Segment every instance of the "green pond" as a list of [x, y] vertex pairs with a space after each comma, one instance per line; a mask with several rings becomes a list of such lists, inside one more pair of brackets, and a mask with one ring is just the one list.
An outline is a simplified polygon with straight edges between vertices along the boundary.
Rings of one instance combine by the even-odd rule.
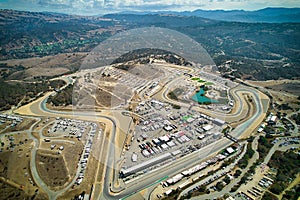
[[205, 96], [204, 97], [205, 92], [203, 88], [201, 88], [200, 91], [195, 94], [192, 98], [192, 100], [196, 101], [197, 102], [202, 104], [205, 103], [218, 103], [218, 100], [211, 99]]

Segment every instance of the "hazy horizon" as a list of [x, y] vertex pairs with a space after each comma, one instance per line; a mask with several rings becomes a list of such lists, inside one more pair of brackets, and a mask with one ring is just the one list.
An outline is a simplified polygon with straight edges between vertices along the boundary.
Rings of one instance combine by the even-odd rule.
[[33, 0], [29, 1], [23, 0], [0, 0], [0, 9], [8, 9], [37, 12], [52, 12], [82, 15], [98, 15], [121, 12], [148, 12], [171, 11], [193, 11], [198, 9], [207, 10], [240, 10], [251, 11], [258, 10], [270, 7], [275, 8], [300, 8], [300, 1], [290, 0], [283, 1], [275, 0], [262, 2], [258, 0], [251, 1], [245, 0], [189, 0], [185, 1], [177, 0], [109, 0]]

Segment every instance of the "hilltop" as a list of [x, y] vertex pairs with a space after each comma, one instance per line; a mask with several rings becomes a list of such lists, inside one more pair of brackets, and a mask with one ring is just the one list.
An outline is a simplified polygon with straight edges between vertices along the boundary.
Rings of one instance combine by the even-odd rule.
[[181, 16], [192, 16], [201, 17], [209, 19], [227, 21], [241, 22], [258, 23], [258, 22], [263, 23], [300, 23], [300, 8], [274, 8], [270, 7], [262, 9], [253, 11], [237, 10], [206, 10], [198, 9], [194, 11], [189, 11], [177, 12], [171, 11], [149, 12], [123, 12], [119, 14], [167, 14]]
[[[109, 37], [122, 31], [136, 28], [153, 26], [173, 29], [189, 36], [201, 44], [213, 59], [222, 73], [245, 79], [258, 80], [265, 80], [285, 78], [297, 80], [300, 76], [299, 64], [300, 30], [300, 23], [256, 23], [230, 22], [208, 19], [196, 16], [188, 16], [169, 14], [113, 14], [95, 17], [90, 17], [52, 13], [41, 13], [7, 10], [0, 10], [0, 17], [0, 59], [5, 69], [14, 68], [10, 71], [26, 70], [33, 67], [32, 62], [27, 60], [18, 63], [18, 59], [42, 57], [40, 60], [47, 62], [46, 67], [53, 69], [61, 67], [56, 62], [58, 54], [63, 63], [67, 64], [66, 69], [58, 71], [57, 75], [78, 70], [85, 55], [100, 43]], [[37, 77], [45, 74], [39, 74], [35, 70], [37, 74], [31, 75], [27, 73], [21, 73], [27, 76]], [[13, 76], [9, 73], [4, 76], [12, 78], [25, 76]], [[264, 9], [263, 13], [272, 13], [270, 9]], [[279, 9], [277, 13], [285, 13]], [[77, 61], [76, 54], [80, 54]], [[43, 62], [38, 64], [43, 67]], [[50, 74], [55, 77], [55, 72]]]

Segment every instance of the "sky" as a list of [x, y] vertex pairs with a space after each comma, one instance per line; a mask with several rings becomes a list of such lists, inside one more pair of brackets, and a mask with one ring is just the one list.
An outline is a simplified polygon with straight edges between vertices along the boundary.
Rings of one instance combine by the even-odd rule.
[[9, 9], [33, 11], [46, 11], [63, 13], [85, 15], [92, 15], [103, 14], [126, 11], [192, 11], [197, 9], [212, 10], [256, 10], [268, 7], [288, 7], [286, 8], [300, 7], [300, 0], [229, 0], [0, 0], [0, 9]]

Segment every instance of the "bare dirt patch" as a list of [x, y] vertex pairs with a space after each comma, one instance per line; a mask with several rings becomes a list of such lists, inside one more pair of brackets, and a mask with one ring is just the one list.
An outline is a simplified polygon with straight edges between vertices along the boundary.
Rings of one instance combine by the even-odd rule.
[[3, 132], [4, 133], [17, 131], [21, 131], [29, 129], [36, 121], [37, 120], [26, 118], [24, 118], [22, 122], [13, 127], [10, 127]]
[[2, 61], [0, 63], [6, 63], [10, 66], [17, 66], [21, 65], [25, 67], [25, 69], [21, 71], [18, 71], [10, 75], [9, 79], [30, 79], [34, 77], [41, 76], [47, 76], [49, 77], [63, 74], [72, 71], [74, 71], [80, 68], [82, 62], [87, 54], [87, 53], [70, 53], [66, 54], [60, 54], [52, 56], [38, 57], [23, 59], [17, 59]]
[[297, 99], [300, 94], [300, 80], [271, 80], [267, 81], [249, 81], [251, 84], [264, 87], [269, 91], [273, 98], [274, 102], [275, 103], [279, 105], [286, 104], [292, 109], [281, 110], [279, 106], [279, 110], [283, 112], [290, 114], [288, 113], [294, 112], [294, 110], [299, 109], [299, 100]]
[[[37, 155], [37, 166], [39, 174], [47, 180], [47, 185], [56, 189], [67, 184], [71, 180], [76, 176], [77, 165], [80, 158], [82, 152], [83, 146], [82, 142], [75, 139], [67, 140], [69, 141], [63, 140], [57, 140], [53, 139], [50, 143], [42, 142], [40, 147], [42, 148]], [[58, 154], [59, 150], [57, 149], [62, 146], [65, 148], [61, 152], [61, 154]], [[55, 145], [55, 149], [54, 147], [51, 151], [51, 145]]]
[[293, 94], [299, 96], [300, 94], [300, 84], [299, 82], [297, 83], [286, 83], [270, 86], [268, 87], [276, 91], [282, 91]]
[[31, 197], [28, 195], [23, 191], [3, 182], [0, 179], [0, 199], [3, 200], [11, 199], [18, 200], [28, 199]]
[[37, 153], [37, 161], [36, 165], [38, 172], [40, 176], [47, 185], [51, 188], [55, 190], [59, 189], [67, 183], [70, 179], [70, 178], [66, 165], [65, 161], [62, 155], [58, 155], [53, 153], [54, 152], [43, 150], [38, 150]]
[[88, 163], [86, 172], [83, 181], [79, 186], [77, 185], [75, 185], [65, 193], [64, 194], [64, 195], [59, 197], [57, 198], [62, 200], [65, 199], [71, 199], [75, 197], [73, 196], [80, 194], [84, 191], [89, 194], [90, 194], [91, 188], [95, 178], [96, 173], [95, 173], [99, 163], [99, 161], [95, 159], [96, 158], [91, 156], [91, 158], [89, 158], [89, 162]]
[[[14, 139], [15, 137], [14, 143], [15, 141], [16, 146], [12, 152], [6, 149], [0, 153], [0, 178], [3, 183], [3, 188], [7, 191], [0, 196], [13, 195], [14, 193], [18, 196], [13, 196], [15, 197], [22, 196], [22, 192], [20, 193], [16, 191], [21, 190], [25, 192], [25, 196], [27, 195], [31, 196], [34, 195], [36, 189], [38, 189], [35, 184], [31, 175], [30, 166], [30, 157], [32, 145], [32, 141], [27, 139], [25, 143], [24, 140], [27, 136], [24, 134], [17, 135], [15, 134]], [[6, 184], [7, 184], [14, 188], [14, 192], [8, 188], [7, 188]], [[0, 188], [0, 191], [2, 191], [2, 188]], [[7, 144], [4, 145], [7, 146]]]

